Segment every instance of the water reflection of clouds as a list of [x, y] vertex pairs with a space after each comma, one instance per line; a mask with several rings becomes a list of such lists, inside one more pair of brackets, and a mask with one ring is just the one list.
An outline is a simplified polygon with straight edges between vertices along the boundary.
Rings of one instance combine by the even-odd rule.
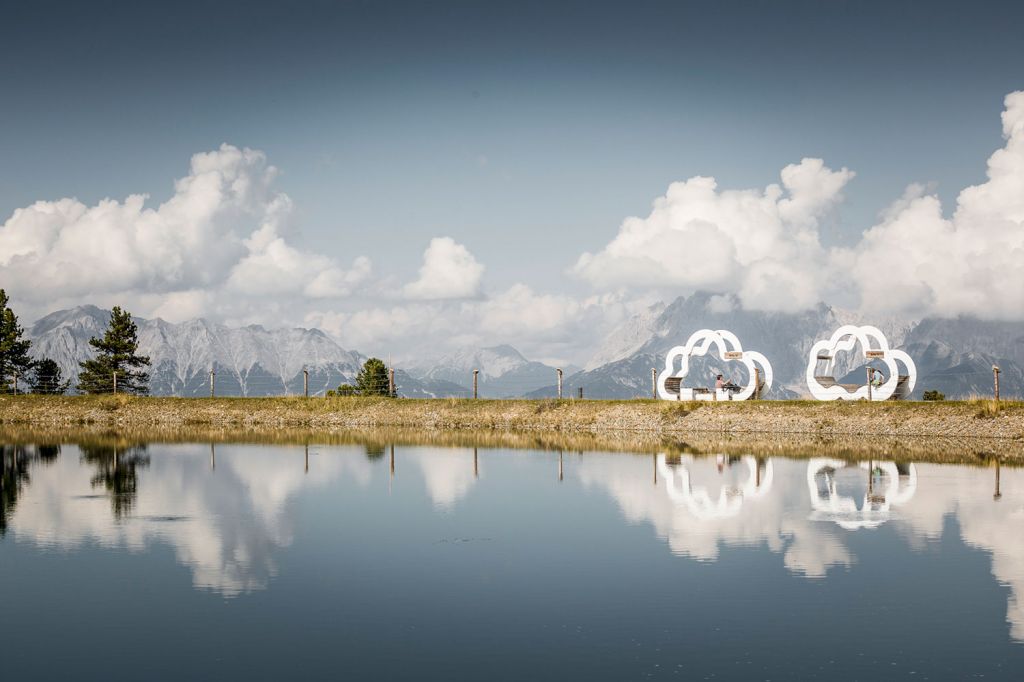
[[415, 447], [401, 450], [401, 458], [403, 467], [410, 461], [416, 462], [422, 473], [427, 492], [434, 506], [442, 510], [451, 511], [459, 501], [465, 497], [476, 480], [473, 449], [462, 449]]
[[[996, 473], [993, 468], [895, 464], [888, 462], [865, 464], [818, 459], [808, 461], [772, 459], [770, 492], [750, 488], [751, 458], [731, 458], [723, 468], [721, 458], [683, 458], [674, 466], [660, 455], [655, 464], [660, 479], [653, 485], [648, 466], [622, 455], [590, 455], [573, 471], [585, 486], [607, 489], [629, 522], [650, 522], [658, 535], [666, 539], [673, 553], [703, 560], [716, 560], [722, 547], [764, 545], [773, 552], [782, 554], [788, 570], [810, 577], [823, 577], [830, 567], [851, 565], [855, 559], [845, 541], [851, 531], [874, 529], [888, 520], [913, 550], [941, 537], [947, 516], [955, 518], [963, 541], [969, 546], [988, 552], [992, 558], [992, 573], [997, 580], [1010, 588], [1007, 617], [1013, 638], [1024, 641], [1024, 498], [1024, 469], [1001, 469], [999, 499], [994, 499]], [[847, 481], [835, 478], [840, 470], [846, 470]], [[868, 487], [869, 470], [874, 478]]]
[[231, 595], [263, 588], [276, 573], [274, 551], [291, 543], [295, 522], [293, 506], [289, 504], [302, 489], [327, 483], [344, 472], [363, 485], [369, 481], [371, 464], [363, 457], [317, 457], [308, 475], [304, 470], [302, 449], [298, 449], [293, 459], [277, 448], [218, 447], [214, 469], [209, 446], [176, 446], [152, 460], [141, 480], [132, 515], [118, 520], [111, 513], [108, 499], [94, 494], [91, 469], [80, 464], [74, 448], [69, 448], [54, 465], [34, 471], [32, 485], [26, 488], [11, 524], [16, 538], [68, 549], [91, 542], [139, 551], [154, 543], [165, 543], [173, 547], [177, 560], [191, 569], [195, 586]]

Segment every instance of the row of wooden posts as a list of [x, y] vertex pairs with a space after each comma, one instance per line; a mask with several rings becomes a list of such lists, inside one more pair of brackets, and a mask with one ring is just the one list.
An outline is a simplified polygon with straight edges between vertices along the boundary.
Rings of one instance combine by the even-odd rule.
[[[998, 366], [993, 365], [994, 399], [997, 403], [1000, 399], [999, 375], [1001, 371]], [[563, 372], [561, 368], [556, 369], [557, 377], [557, 399], [563, 399]], [[651, 380], [652, 398], [657, 399], [657, 369], [651, 368]], [[211, 369], [209, 375], [210, 398], [215, 397], [216, 377], [215, 369]], [[303, 397], [309, 397], [309, 371], [303, 368]], [[866, 367], [869, 400], [871, 400], [873, 371], [878, 371], [871, 367]], [[393, 368], [389, 368], [389, 395], [395, 395], [395, 372]], [[479, 370], [473, 369], [473, 398], [478, 399], [478, 380]], [[760, 382], [759, 369], [755, 367], [755, 397], [759, 397], [760, 391]], [[13, 384], [14, 394], [17, 395], [18, 389], [19, 376], [16, 372], [13, 376]], [[112, 372], [112, 379], [113, 394], [117, 394], [117, 372]], [[583, 400], [583, 387], [578, 387], [578, 399]]]

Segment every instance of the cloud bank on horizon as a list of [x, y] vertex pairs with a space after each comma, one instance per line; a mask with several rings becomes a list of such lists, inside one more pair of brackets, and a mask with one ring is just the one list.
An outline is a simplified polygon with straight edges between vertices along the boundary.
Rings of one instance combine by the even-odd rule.
[[822, 159], [806, 158], [781, 170], [781, 182], [758, 189], [719, 189], [714, 178], [697, 176], [671, 185], [646, 218], [628, 217], [606, 247], [580, 256], [569, 272], [594, 286], [593, 296], [538, 293], [525, 282], [491, 293], [484, 286], [484, 267], [465, 245], [443, 235], [430, 240], [417, 276], [403, 284], [377, 274], [369, 257], [357, 256], [348, 263], [296, 245], [288, 236], [294, 212], [291, 198], [274, 187], [277, 171], [260, 151], [228, 145], [192, 156], [189, 173], [175, 182], [172, 198], [153, 208], [141, 194], [88, 206], [71, 197], [18, 208], [0, 227], [0, 277], [15, 301], [37, 314], [81, 302], [122, 303], [139, 314], [177, 320], [206, 314], [230, 321], [318, 324], [352, 347], [367, 348], [409, 337], [451, 344], [519, 343], [549, 357], [571, 355], [581, 342], [611, 328], [651, 300], [652, 291], [686, 293], [701, 289], [736, 295], [746, 309], [796, 312], [841, 291], [854, 293], [862, 309], [876, 312], [947, 316], [970, 314], [993, 319], [1024, 320], [1024, 90], [1007, 95], [1001, 121], [1006, 144], [989, 157], [986, 182], [962, 190], [951, 217], [945, 217], [938, 197], [913, 184], [854, 245], [823, 249], [818, 230], [843, 200], [842, 190], [856, 175], [851, 169], [831, 170]]
[[696, 177], [672, 184], [647, 218], [626, 218], [614, 239], [597, 253], [583, 253], [571, 271], [597, 286], [632, 285], [663, 286], [734, 293], [747, 309], [793, 312], [807, 308], [837, 291], [854, 290], [862, 309], [878, 312], [946, 316], [969, 314], [987, 318], [1020, 320], [1024, 316], [1024, 158], [1024, 90], [1007, 95], [1002, 120], [1006, 145], [988, 158], [987, 182], [962, 190], [952, 218], [945, 218], [938, 197], [916, 184], [882, 214], [881, 222], [865, 231], [856, 245], [824, 250], [819, 241], [818, 225], [842, 199], [842, 189], [855, 175], [850, 169], [830, 170], [821, 159], [806, 158], [781, 170], [781, 185], [769, 184], [764, 190], [719, 190], [713, 177]]

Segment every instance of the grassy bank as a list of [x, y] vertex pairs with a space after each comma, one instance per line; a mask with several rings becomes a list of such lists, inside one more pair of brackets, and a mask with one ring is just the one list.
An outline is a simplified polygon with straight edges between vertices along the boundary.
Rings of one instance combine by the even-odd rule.
[[170, 427], [297, 428], [331, 431], [381, 427], [450, 430], [552, 431], [581, 434], [622, 432], [660, 436], [692, 433], [737, 434], [797, 434], [821, 436], [987, 438], [1024, 440], [1024, 401], [994, 403], [988, 400], [932, 402], [852, 402], [782, 401], [673, 403], [649, 400], [608, 401], [594, 400], [484, 400], [450, 399], [424, 400], [373, 398], [143, 398], [127, 396], [26, 396], [0, 396], [0, 424], [43, 427], [92, 426], [112, 428]]

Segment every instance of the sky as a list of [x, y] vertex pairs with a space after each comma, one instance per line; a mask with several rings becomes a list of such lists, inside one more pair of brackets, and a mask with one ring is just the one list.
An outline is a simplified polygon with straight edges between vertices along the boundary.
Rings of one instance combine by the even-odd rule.
[[862, 2], [493, 2], [34, 3], [0, 3], [0, 281], [25, 321], [79, 303], [129, 306], [133, 313], [176, 321], [202, 315], [231, 323], [320, 326], [350, 349], [399, 355], [508, 342], [536, 359], [583, 363], [605, 333], [651, 303], [703, 289], [728, 294], [736, 307], [793, 311], [823, 300], [848, 307], [910, 316], [976, 314], [1001, 319], [1024, 318], [1024, 97], [1024, 43], [1020, 3]]

